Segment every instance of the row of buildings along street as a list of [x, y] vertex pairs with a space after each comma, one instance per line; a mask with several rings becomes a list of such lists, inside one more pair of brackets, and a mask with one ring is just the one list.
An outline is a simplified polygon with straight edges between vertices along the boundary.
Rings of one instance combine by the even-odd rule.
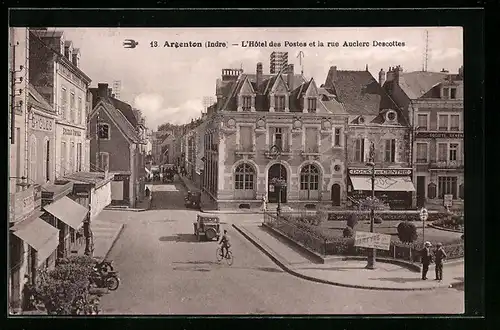
[[40, 270], [53, 268], [58, 258], [91, 251], [93, 242], [92, 222], [106, 206], [113, 204], [134, 207], [144, 199], [145, 181], [145, 157], [151, 151], [146, 139], [146, 130], [141, 112], [116, 98], [107, 84], [100, 84], [95, 88], [90, 88], [91, 80], [80, 67], [80, 58], [85, 55], [85, 50], [80, 50], [77, 45], [66, 39], [63, 31], [50, 31], [39, 29], [16, 28], [10, 30], [9, 84], [11, 97], [10, 145], [9, 198], [10, 229], [9, 240], [9, 299], [11, 307], [18, 307], [21, 303], [24, 283], [34, 283]]
[[[454, 73], [444, 69], [439, 72], [417, 71], [406, 73], [400, 65], [380, 70], [378, 80], [367, 70], [342, 70], [334, 66], [330, 67], [325, 82], [317, 82], [287, 63], [287, 53], [273, 52], [270, 57], [270, 73], [264, 72], [262, 63], [256, 63], [255, 70], [246, 72], [241, 69], [222, 69], [220, 78], [216, 79], [214, 100], [199, 119], [186, 127], [181, 132], [165, 131], [155, 132], [155, 144], [162, 146], [153, 150], [153, 156], [159, 163], [173, 163], [185, 168], [189, 177], [213, 199], [219, 209], [260, 206], [264, 194], [269, 203], [277, 203], [278, 195], [271, 183], [274, 178], [282, 177], [287, 183], [281, 194], [281, 202], [296, 208], [302, 208], [309, 204], [341, 208], [354, 207], [359, 199], [368, 196], [371, 190], [370, 169], [367, 165], [371, 143], [375, 148], [376, 179], [375, 194], [392, 209], [412, 209], [424, 206], [430, 210], [462, 209], [464, 196], [463, 119], [463, 66]], [[271, 152], [271, 146], [278, 146], [281, 152], [278, 160]]]

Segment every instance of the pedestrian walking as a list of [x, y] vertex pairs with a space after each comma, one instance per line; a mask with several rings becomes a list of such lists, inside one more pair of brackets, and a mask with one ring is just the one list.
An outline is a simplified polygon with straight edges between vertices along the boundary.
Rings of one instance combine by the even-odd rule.
[[430, 249], [432, 245], [430, 242], [426, 241], [424, 245], [424, 249], [421, 252], [422, 272], [422, 280], [427, 280], [427, 274], [429, 266], [432, 261], [432, 253]]
[[435, 263], [435, 273], [436, 277], [435, 280], [442, 281], [443, 273], [443, 262], [447, 257], [441, 242], [436, 244], [436, 249], [434, 253]]
[[265, 213], [267, 210], [267, 195], [265, 192], [262, 196], [262, 209]]

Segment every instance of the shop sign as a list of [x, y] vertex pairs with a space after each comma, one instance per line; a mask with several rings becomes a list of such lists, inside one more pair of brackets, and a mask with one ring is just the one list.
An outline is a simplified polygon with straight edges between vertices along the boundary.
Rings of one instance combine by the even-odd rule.
[[63, 128], [63, 135], [80, 136], [81, 136], [81, 131], [79, 130]]
[[45, 131], [49, 132], [53, 131], [53, 125], [54, 121], [53, 119], [38, 115], [39, 114], [33, 113], [33, 117], [31, 121], [31, 129], [41, 131]]
[[445, 207], [451, 207], [453, 202], [453, 195], [451, 194], [446, 194], [445, 193], [443, 202]]
[[[375, 169], [375, 175], [378, 176], [411, 176], [412, 174], [412, 169]], [[349, 175], [370, 175], [372, 174], [372, 170], [368, 168], [364, 169], [360, 168], [361, 169], [355, 169], [351, 168], [350, 170], [349, 168]]]
[[419, 138], [447, 138], [458, 139], [462, 139], [464, 138], [464, 134], [463, 133], [449, 132], [416, 132], [416, 137]]
[[33, 187], [26, 190], [19, 192], [13, 195], [14, 200], [11, 200], [11, 205], [13, 202], [13, 209], [14, 213], [13, 220], [16, 222], [21, 220], [28, 215], [34, 210], [35, 206], [35, 196]]
[[114, 181], [124, 181], [128, 180], [129, 176], [130, 175], [116, 174], [114, 176]]
[[73, 195], [79, 197], [83, 197], [88, 198], [89, 196], [89, 194], [88, 187], [84, 185], [78, 185], [74, 184], [73, 189]]
[[381, 250], [389, 250], [390, 246], [391, 237], [390, 235], [375, 233], [364, 232], [356, 231], [355, 234], [355, 242], [354, 246], [360, 247], [380, 249]]

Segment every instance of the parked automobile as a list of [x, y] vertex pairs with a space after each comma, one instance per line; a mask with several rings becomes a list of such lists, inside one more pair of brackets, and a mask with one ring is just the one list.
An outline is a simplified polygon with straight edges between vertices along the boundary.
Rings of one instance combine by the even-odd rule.
[[214, 239], [218, 240], [220, 236], [220, 221], [218, 217], [213, 215], [197, 214], [197, 221], [193, 223], [194, 229], [194, 233], [196, 236], [198, 241], [202, 241], [201, 240], [203, 236], [206, 240], [210, 241]]

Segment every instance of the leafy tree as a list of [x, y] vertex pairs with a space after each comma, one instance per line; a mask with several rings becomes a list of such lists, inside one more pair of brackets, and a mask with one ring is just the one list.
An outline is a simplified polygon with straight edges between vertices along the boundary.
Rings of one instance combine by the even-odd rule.
[[399, 223], [397, 227], [398, 235], [398, 236], [401, 242], [405, 243], [409, 243], [414, 242], [417, 238], [418, 236], [416, 227], [414, 223], [407, 221], [406, 221]]

